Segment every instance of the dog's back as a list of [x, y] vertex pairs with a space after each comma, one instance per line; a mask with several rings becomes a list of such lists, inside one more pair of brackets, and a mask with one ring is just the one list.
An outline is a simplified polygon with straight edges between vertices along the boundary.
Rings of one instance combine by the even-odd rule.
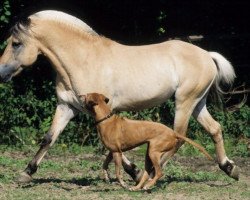
[[210, 155], [206, 152], [204, 148], [198, 144], [183, 136], [176, 134], [173, 130], [162, 124], [155, 122], [145, 121], [131, 120], [126, 118], [122, 118], [116, 115], [114, 116], [111, 115], [111, 110], [107, 104], [109, 99], [101, 94], [93, 93], [91, 94], [87, 94], [85, 101], [90, 110], [94, 115], [98, 123], [97, 127], [102, 141], [107, 148], [112, 151], [117, 152], [125, 151], [131, 149], [144, 143], [156, 143], [157, 148], [160, 152], [167, 151], [172, 148], [174, 148], [178, 140], [183, 140], [191, 144], [197, 148], [203, 153], [210, 159], [212, 159]]
[[[125, 151], [133, 148], [139, 145], [150, 142], [152, 140], [161, 140], [164, 138], [168, 138], [168, 140], [172, 140], [176, 141], [176, 139], [174, 131], [166, 126], [159, 123], [147, 121], [131, 120], [126, 118], [120, 117], [116, 115], [116, 116], [111, 119], [106, 123], [101, 126], [103, 127], [99, 129], [103, 141], [106, 146], [110, 146], [111, 142], [113, 147], [116, 142], [116, 148], [120, 148], [120, 150]], [[109, 140], [106, 142], [103, 140]]]

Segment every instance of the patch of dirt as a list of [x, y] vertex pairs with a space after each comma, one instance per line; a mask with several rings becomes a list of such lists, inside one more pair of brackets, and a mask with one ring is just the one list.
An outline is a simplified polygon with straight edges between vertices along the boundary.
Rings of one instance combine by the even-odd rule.
[[[186, 167], [191, 169], [193, 172], [200, 171], [221, 171], [219, 168], [217, 163], [213, 161], [210, 161], [205, 158], [199, 157], [187, 157], [175, 155], [173, 159], [174, 161], [178, 163], [182, 166], [186, 166]], [[250, 158], [235, 157], [231, 159], [235, 162], [235, 163], [240, 169], [240, 171], [241, 175], [250, 177]]]
[[[174, 156], [173, 160], [178, 163], [182, 166], [185, 166], [189, 168], [193, 171], [203, 171], [201, 170], [208, 171], [221, 171], [219, 168], [218, 164], [214, 161], [207, 160], [206, 158], [198, 157], [187, 157], [181, 156], [175, 155], [177, 156]], [[250, 158], [233, 157], [232, 159], [236, 165], [240, 168], [240, 173], [245, 176], [250, 176]]]

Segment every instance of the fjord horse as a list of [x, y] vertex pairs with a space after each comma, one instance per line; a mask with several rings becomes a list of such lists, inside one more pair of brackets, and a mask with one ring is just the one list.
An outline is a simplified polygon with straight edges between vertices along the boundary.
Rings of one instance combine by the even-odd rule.
[[[49, 59], [57, 73], [56, 84], [56, 90], [58, 98], [58, 103], [51, 127], [45, 136], [38, 151], [25, 170], [20, 174], [19, 181], [24, 182], [30, 181], [38, 166], [48, 150], [71, 119], [78, 113], [85, 110], [81, 106], [79, 95], [95, 92], [102, 93], [110, 99], [109, 104], [112, 110], [120, 110], [124, 111], [144, 109], [161, 104], [175, 94], [175, 108], [174, 131], [185, 136], [191, 114], [203, 126], [212, 137], [216, 148], [216, 153], [219, 166], [227, 175], [238, 180], [238, 167], [226, 155], [223, 142], [221, 125], [211, 117], [206, 107], [206, 100], [210, 87], [220, 93], [219, 83], [232, 84], [235, 77], [233, 67], [223, 56], [215, 52], [208, 52], [194, 45], [180, 41], [174, 40], [156, 44], [140, 46], [129, 46], [123, 45], [104, 37], [100, 36], [81, 20], [63, 12], [47, 10], [36, 13], [28, 17], [25, 21], [19, 22], [12, 28], [8, 43], [0, 62], [0, 79], [4, 82], [11, 80], [11, 78], [36, 61], [39, 54], [43, 54]], [[138, 169], [123, 155], [123, 164], [126, 170], [134, 179], [138, 179]], [[162, 167], [181, 145], [180, 143], [175, 150], [161, 157]]]

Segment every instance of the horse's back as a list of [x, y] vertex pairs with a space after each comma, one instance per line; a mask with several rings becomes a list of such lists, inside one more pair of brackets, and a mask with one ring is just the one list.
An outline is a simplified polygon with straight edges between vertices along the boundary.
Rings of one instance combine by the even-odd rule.
[[[119, 98], [119, 104], [118, 109], [123, 109], [128, 106], [128, 110], [136, 108], [139, 109], [160, 104], [174, 94], [177, 89], [181, 87], [190, 89], [190, 91], [199, 86], [202, 90], [210, 85], [216, 74], [216, 67], [211, 57], [208, 52], [192, 44], [177, 40], [173, 40], [157, 44], [138, 46], [129, 46], [117, 44], [115, 54], [114, 60], [117, 60], [117, 64], [115, 67], [116, 93]], [[114, 107], [116, 107], [116, 103], [114, 101]]]

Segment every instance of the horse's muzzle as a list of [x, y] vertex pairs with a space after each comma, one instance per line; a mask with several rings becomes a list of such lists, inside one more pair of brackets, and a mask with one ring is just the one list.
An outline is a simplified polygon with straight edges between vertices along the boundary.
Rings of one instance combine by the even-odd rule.
[[6, 82], [10, 81], [13, 75], [17, 71], [17, 67], [15, 65], [7, 64], [0, 64], [0, 82]]

